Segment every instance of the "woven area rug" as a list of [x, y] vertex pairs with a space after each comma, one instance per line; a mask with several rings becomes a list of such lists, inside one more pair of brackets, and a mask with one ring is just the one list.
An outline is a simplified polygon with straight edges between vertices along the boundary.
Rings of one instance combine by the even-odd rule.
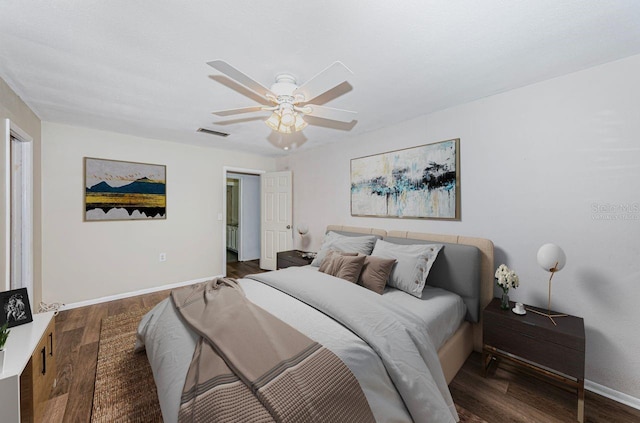
[[137, 327], [142, 317], [150, 308], [144, 308], [120, 314], [103, 319], [101, 327], [91, 423], [110, 423], [114, 422], [133, 423], [162, 422], [161, 413], [158, 401], [156, 389], [148, 359], [145, 353], [137, 353], [133, 351]]
[[[145, 353], [134, 353], [135, 333], [141, 318], [150, 308], [146, 308], [120, 314], [103, 319], [100, 336], [98, 357], [91, 423], [110, 423], [115, 422], [128, 423], [162, 422], [162, 419], [152, 372]], [[486, 423], [485, 421], [456, 404], [461, 423]]]

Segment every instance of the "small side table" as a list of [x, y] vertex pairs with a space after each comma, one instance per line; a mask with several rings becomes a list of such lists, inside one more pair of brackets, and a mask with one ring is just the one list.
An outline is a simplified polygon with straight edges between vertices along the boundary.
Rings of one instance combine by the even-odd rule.
[[307, 254], [306, 252], [299, 250], [292, 250], [288, 251], [277, 252], [277, 268], [280, 269], [296, 266], [305, 266], [310, 264], [313, 260], [313, 258], [309, 258], [303, 257], [303, 254]]
[[6, 354], [3, 371], [0, 375], [0, 415], [2, 423], [37, 422], [42, 421], [45, 409], [45, 404], [56, 381], [56, 359], [54, 347], [56, 341], [54, 312], [33, 314], [33, 322], [17, 326], [12, 328], [5, 347]]
[[[519, 366], [551, 379], [561, 384], [576, 389], [578, 398], [577, 411], [577, 420], [584, 423], [584, 379], [585, 357], [585, 338], [584, 319], [573, 316], [562, 317], [556, 320], [557, 327], [545, 316], [529, 312], [525, 315], [518, 315], [509, 310], [500, 309], [501, 300], [495, 297], [483, 312], [483, 365], [485, 377], [494, 358], [506, 359]], [[544, 312], [548, 310], [526, 306]], [[511, 303], [510, 308], [515, 305]]]

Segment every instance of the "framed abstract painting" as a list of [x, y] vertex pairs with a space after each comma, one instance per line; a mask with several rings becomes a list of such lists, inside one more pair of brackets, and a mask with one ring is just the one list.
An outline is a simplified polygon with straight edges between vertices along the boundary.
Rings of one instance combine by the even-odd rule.
[[166, 219], [166, 166], [160, 165], [92, 158], [84, 158], [84, 220], [89, 221]]
[[460, 220], [460, 171], [459, 138], [445, 141], [353, 159], [351, 161], [351, 215], [358, 216]]

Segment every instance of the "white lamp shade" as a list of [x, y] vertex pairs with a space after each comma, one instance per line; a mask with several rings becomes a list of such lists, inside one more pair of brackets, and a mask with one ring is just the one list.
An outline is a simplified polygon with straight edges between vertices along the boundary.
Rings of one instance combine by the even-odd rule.
[[566, 256], [563, 250], [558, 246], [554, 244], [548, 243], [540, 247], [537, 254], [537, 259], [538, 263], [541, 267], [547, 271], [551, 272], [555, 272], [561, 270], [565, 266], [566, 262]]
[[307, 234], [309, 230], [307, 225], [303, 224], [299, 224], [298, 226], [297, 224], [297, 230], [300, 235], [305, 235]]

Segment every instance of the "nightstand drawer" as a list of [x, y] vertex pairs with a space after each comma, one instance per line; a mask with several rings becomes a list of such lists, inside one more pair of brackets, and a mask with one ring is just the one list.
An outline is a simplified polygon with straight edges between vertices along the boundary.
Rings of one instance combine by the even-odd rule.
[[544, 342], [566, 347], [566, 348], [583, 352], [585, 351], [585, 344], [584, 335], [580, 335], [580, 331], [574, 331], [573, 328], [583, 321], [572, 318], [562, 320], [560, 326], [552, 326], [549, 320], [545, 317], [538, 316], [531, 313], [526, 317], [516, 315], [509, 310], [501, 312], [489, 312], [484, 315], [484, 330], [490, 327], [501, 327], [505, 334], [520, 333], [524, 336], [533, 338], [540, 342]]
[[535, 363], [580, 380], [584, 378], [584, 352], [541, 339], [531, 330], [520, 332], [498, 325], [493, 324], [484, 326], [484, 342], [488, 345]]

